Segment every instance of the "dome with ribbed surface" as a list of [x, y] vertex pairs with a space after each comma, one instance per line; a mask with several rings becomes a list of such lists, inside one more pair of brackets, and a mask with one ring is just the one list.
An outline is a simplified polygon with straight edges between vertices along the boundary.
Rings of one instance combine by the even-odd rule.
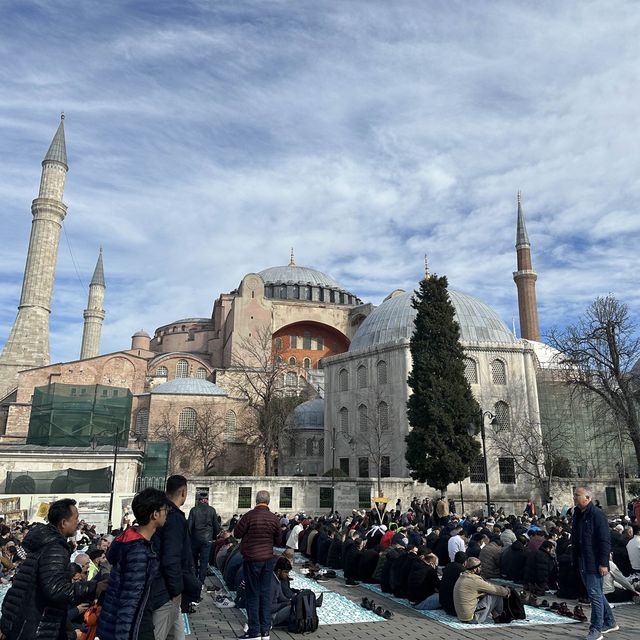
[[154, 387], [151, 392], [155, 394], [194, 395], [207, 396], [226, 396], [227, 392], [222, 388], [215, 384], [203, 379], [193, 378], [177, 378]]
[[337, 282], [329, 276], [315, 269], [305, 267], [295, 266], [277, 266], [268, 268], [258, 273], [266, 284], [300, 284], [341, 289]]
[[321, 397], [301, 403], [295, 408], [292, 415], [294, 428], [303, 429], [324, 429], [324, 401]]
[[[401, 292], [387, 299], [366, 318], [358, 330], [351, 343], [349, 351], [355, 351], [378, 345], [390, 343], [403, 339], [410, 339], [413, 332], [416, 313], [411, 304], [413, 292]], [[462, 342], [515, 344], [516, 339], [493, 309], [474, 297], [455, 291], [449, 290], [449, 295], [455, 310], [455, 318], [460, 326]]]

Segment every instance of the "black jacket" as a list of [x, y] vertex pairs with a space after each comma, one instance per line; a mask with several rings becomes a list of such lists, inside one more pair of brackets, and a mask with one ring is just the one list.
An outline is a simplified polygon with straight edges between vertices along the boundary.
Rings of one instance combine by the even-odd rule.
[[437, 571], [430, 565], [421, 560], [412, 564], [408, 575], [406, 596], [409, 601], [414, 604], [418, 604], [438, 590], [439, 582]]
[[596, 574], [600, 566], [609, 568], [609, 555], [611, 547], [611, 542], [607, 518], [603, 511], [596, 507], [593, 503], [589, 503], [584, 511], [577, 508], [574, 511], [571, 536], [574, 566], [580, 567], [579, 560], [583, 563], [585, 572]]
[[217, 536], [220, 530], [216, 510], [206, 503], [200, 502], [190, 510], [188, 521], [189, 530], [192, 540], [197, 543], [203, 543], [212, 542]]
[[522, 543], [517, 540], [506, 548], [502, 555], [501, 568], [502, 566], [502, 574], [509, 580], [519, 583], [524, 583], [525, 569], [528, 557], [532, 555]]
[[151, 606], [154, 611], [174, 597], [184, 594], [195, 601], [200, 597], [201, 585], [195, 574], [191, 544], [186, 517], [182, 511], [174, 505], [170, 504], [165, 525], [157, 530], [152, 539], [152, 545], [160, 563], [160, 569], [158, 577], [153, 581], [151, 593]]
[[400, 559], [403, 556], [407, 553], [406, 550], [394, 547], [390, 547], [387, 551], [385, 558], [386, 559], [381, 572], [380, 581], [381, 589], [383, 593], [392, 593], [391, 578], [391, 573], [394, 566]]
[[362, 553], [354, 542], [348, 542], [345, 546], [343, 557], [343, 566], [345, 579], [355, 580], [359, 580], [359, 566]]
[[552, 577], [555, 572], [555, 559], [546, 552], [538, 549], [535, 553], [530, 553], [526, 563], [524, 585], [536, 595], [544, 595], [544, 592], [549, 588]]
[[342, 562], [343, 544], [337, 535], [332, 541], [327, 555], [327, 566], [332, 569], [342, 569]]
[[317, 563], [324, 566], [328, 564], [327, 560], [329, 551], [333, 541], [328, 535], [323, 532], [319, 536], [317, 547]]
[[455, 584], [459, 576], [464, 570], [463, 564], [452, 562], [447, 565], [443, 570], [439, 586], [439, 595], [440, 605], [446, 613], [453, 616], [457, 616], [455, 609], [453, 594]]
[[371, 583], [376, 582], [373, 577], [379, 558], [379, 552], [377, 548], [363, 550], [361, 555], [359, 567], [359, 580], [366, 583]]
[[27, 557], [19, 569], [2, 604], [2, 616], [0, 622], [0, 630], [10, 640], [30, 640], [36, 637], [40, 640], [56, 640], [65, 638], [66, 623], [68, 608], [78, 603], [91, 601], [95, 597], [96, 582], [72, 583], [69, 572], [70, 556], [70, 549], [65, 539], [53, 525], [38, 525], [26, 535], [22, 546], [27, 552]]
[[391, 570], [391, 588], [392, 592], [395, 597], [403, 598], [407, 597], [408, 578], [414, 563], [421, 562], [416, 553], [406, 553], [393, 563]]

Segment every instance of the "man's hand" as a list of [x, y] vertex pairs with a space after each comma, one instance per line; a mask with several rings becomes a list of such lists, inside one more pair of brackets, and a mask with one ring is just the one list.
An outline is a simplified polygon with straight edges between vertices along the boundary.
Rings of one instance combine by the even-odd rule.
[[82, 604], [78, 604], [76, 608], [78, 609], [79, 614], [83, 614], [90, 606], [90, 604], [88, 603], [80, 603]]
[[599, 569], [599, 574], [603, 577], [604, 577], [609, 574], [609, 569], [605, 566], [600, 566]]

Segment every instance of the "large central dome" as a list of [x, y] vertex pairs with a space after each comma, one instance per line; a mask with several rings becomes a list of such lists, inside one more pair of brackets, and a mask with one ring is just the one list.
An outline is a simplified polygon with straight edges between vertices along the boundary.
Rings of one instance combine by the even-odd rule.
[[337, 289], [341, 289], [337, 282], [329, 276], [315, 269], [293, 265], [286, 266], [277, 266], [268, 268], [258, 273], [266, 284], [295, 284], [327, 287]]
[[[351, 352], [382, 344], [391, 343], [401, 339], [410, 339], [413, 332], [416, 311], [410, 303], [414, 292], [402, 292], [387, 299], [366, 318], [353, 338], [349, 351]], [[460, 326], [462, 341], [470, 342], [515, 343], [516, 339], [493, 309], [474, 297], [455, 291], [449, 290], [449, 295], [455, 310], [455, 318]]]

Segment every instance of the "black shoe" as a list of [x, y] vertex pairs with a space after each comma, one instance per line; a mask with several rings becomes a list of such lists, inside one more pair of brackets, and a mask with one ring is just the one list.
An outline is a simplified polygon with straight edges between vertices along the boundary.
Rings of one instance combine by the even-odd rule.
[[351, 587], [354, 586], [359, 586], [359, 582], [355, 581], [356, 580], [347, 579], [345, 583], [345, 586]]

